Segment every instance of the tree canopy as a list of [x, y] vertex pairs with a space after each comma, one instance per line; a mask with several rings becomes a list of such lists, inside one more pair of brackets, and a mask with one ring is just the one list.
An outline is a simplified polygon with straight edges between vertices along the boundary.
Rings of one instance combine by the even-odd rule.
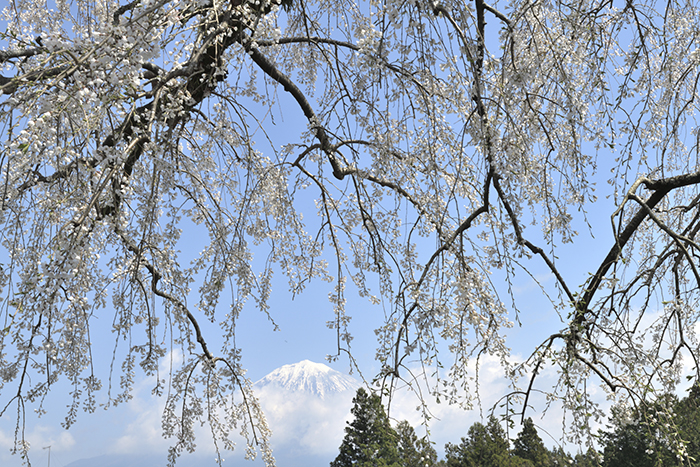
[[445, 466], [450, 467], [478, 467], [482, 466], [495, 467], [511, 466], [509, 443], [505, 432], [495, 417], [490, 416], [486, 425], [477, 422], [470, 427], [466, 437], [462, 437], [460, 445], [447, 444], [445, 448], [446, 452]]
[[397, 442], [400, 464], [405, 467], [413, 466], [420, 467], [434, 467], [437, 462], [437, 453], [426, 437], [418, 438], [413, 427], [405, 420], [398, 423], [395, 429], [397, 436]]
[[[697, 116], [700, 69], [700, 6], [693, 0], [572, 0], [453, 1], [449, 0], [284, 0], [282, 9], [276, 0], [72, 0], [63, 1], [9, 0], [2, 11], [0, 102], [2, 128], [0, 224], [1, 262], [0, 415], [21, 414], [28, 403], [43, 411], [42, 401], [59, 380], [71, 384], [65, 426], [72, 425], [80, 409], [95, 410], [97, 393], [106, 391], [110, 405], [128, 400], [138, 374], [157, 375], [154, 393], [167, 397], [163, 432], [174, 440], [169, 460], [194, 447], [194, 425], [205, 421], [222, 449], [234, 449], [229, 436], [234, 427], [272, 463], [266, 423], [252, 392], [236, 341], [236, 321], [253, 308], [275, 317], [270, 301], [273, 272], [285, 275], [292, 296], [314, 281], [328, 284], [330, 326], [338, 335], [332, 355], [353, 354], [348, 293], [383, 307], [385, 319], [377, 330], [378, 381], [390, 395], [397, 383], [423, 386], [421, 393], [468, 406], [475, 402], [474, 362], [490, 354], [503, 364], [524, 417], [535, 388], [568, 409], [573, 430], [590, 430], [588, 419], [601, 414], [586, 388], [597, 383], [614, 396], [643, 402], [674, 386], [685, 363], [695, 381], [700, 371], [695, 325], [699, 314], [700, 149]], [[512, 358], [504, 333], [514, 322], [529, 323], [513, 290], [514, 277], [539, 271], [551, 279], [537, 282], [562, 321], [523, 361]], [[116, 343], [108, 382], [95, 375], [91, 326], [108, 313]], [[581, 272], [560, 252], [589, 233], [596, 223], [595, 267]], [[561, 378], [554, 387], [539, 387], [537, 375], [554, 366]], [[183, 356], [167, 376], [159, 374], [159, 362], [176, 351]], [[194, 260], [182, 260], [185, 247], [198, 249]], [[208, 320], [221, 327], [214, 335], [202, 326]]]
[[345, 436], [341, 445], [339, 454], [329, 466], [334, 467], [369, 467], [373, 466], [388, 467], [400, 467], [407, 464], [402, 463], [402, 457], [399, 453], [399, 436], [391, 426], [379, 396], [368, 392], [363, 388], [359, 388], [353, 402], [352, 414], [354, 418], [345, 429]]
[[[679, 400], [675, 395], [667, 395], [651, 404], [634, 407], [629, 407], [624, 404], [613, 408], [610, 426], [611, 430], [601, 431], [602, 467], [623, 466], [659, 466], [678, 467], [696, 465], [700, 455], [700, 433], [698, 422], [700, 418], [700, 407], [699, 403], [700, 388], [694, 384], [687, 396]], [[664, 426], [672, 426], [673, 430], [664, 430]]]
[[513, 455], [531, 462], [533, 466], [544, 466], [549, 465], [549, 454], [547, 449], [544, 445], [537, 431], [531, 418], [529, 416], [524, 422], [520, 432], [514, 441], [512, 451]]

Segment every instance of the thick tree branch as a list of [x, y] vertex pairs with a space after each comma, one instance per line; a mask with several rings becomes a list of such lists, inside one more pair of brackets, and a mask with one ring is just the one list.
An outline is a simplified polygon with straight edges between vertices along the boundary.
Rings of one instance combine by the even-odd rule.
[[4, 63], [12, 59], [17, 58], [26, 58], [34, 56], [40, 54], [45, 53], [48, 51], [45, 47], [39, 46], [41, 47], [31, 47], [23, 49], [10, 50], [4, 51], [0, 51], [0, 63]]
[[266, 74], [275, 81], [282, 85], [285, 90], [292, 95], [309, 122], [316, 132], [316, 137], [320, 144], [322, 149], [326, 154], [333, 169], [333, 175], [339, 180], [341, 180], [352, 171], [341, 167], [327, 134], [315, 112], [305, 96], [292, 80], [278, 69], [265, 55], [260, 52], [258, 48], [252, 45], [252, 41], [248, 38], [244, 38], [242, 42], [249, 54], [251, 58], [260, 68]]
[[503, 190], [500, 184], [500, 176], [496, 174], [493, 181], [494, 186], [505, 209], [511, 221], [516, 237], [517, 243], [528, 248], [533, 253], [541, 257], [549, 269], [556, 278], [558, 283], [564, 291], [568, 299], [571, 303], [575, 303], [575, 297], [568, 287], [562, 276], [555, 265], [540, 247], [533, 244], [523, 236], [520, 223]]
[[141, 264], [148, 270], [151, 275], [151, 291], [156, 295], [174, 304], [176, 308], [183, 312], [193, 327], [196, 339], [200, 346], [206, 359], [212, 364], [216, 361], [214, 356], [209, 350], [200, 328], [198, 321], [182, 301], [165, 291], [159, 288], [158, 284], [162, 277], [162, 274], [156, 266], [143, 257], [142, 250], [134, 244], [134, 243], [120, 228], [115, 228], [116, 233], [119, 235], [127, 249], [133, 253], [138, 258], [139, 264]]
[[[646, 178], [640, 178], [632, 187], [630, 194], [640, 183], [653, 192], [628, 222], [623, 231], [616, 236], [615, 242], [604, 259], [596, 272], [587, 283], [583, 296], [577, 303], [578, 314], [575, 319], [577, 323], [582, 324], [594, 296], [611, 266], [617, 262], [623, 249], [649, 214], [666, 196], [670, 191], [687, 186], [700, 183], [700, 171], [692, 174], [686, 174], [659, 180], [650, 180]], [[627, 196], [616, 213], [621, 210], [629, 196]]]
[[490, 5], [486, 3], [482, 3], [483, 7], [485, 10], [490, 12], [491, 13], [503, 22], [509, 27], [511, 27], [511, 21], [502, 13]]

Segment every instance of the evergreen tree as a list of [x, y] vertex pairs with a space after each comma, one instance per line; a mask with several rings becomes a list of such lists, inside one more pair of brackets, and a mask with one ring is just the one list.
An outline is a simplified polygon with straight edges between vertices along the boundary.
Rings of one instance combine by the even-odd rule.
[[534, 467], [532, 461], [518, 457], [519, 456], [512, 455], [509, 461], [508, 467]]
[[688, 396], [681, 400], [676, 406], [674, 411], [679, 434], [686, 444], [685, 451], [682, 456], [695, 465], [700, 465], [700, 386], [696, 384], [690, 388]]
[[460, 446], [449, 443], [446, 446], [446, 467], [512, 467], [512, 463], [509, 454], [509, 444], [504, 431], [495, 417], [490, 416], [486, 426], [478, 422], [470, 427], [466, 438], [462, 438]]
[[600, 433], [603, 446], [603, 467], [673, 467], [679, 465], [675, 455], [669, 450], [667, 443], [662, 440], [655, 421], [657, 417], [658, 408], [652, 407], [634, 410], [630, 415], [613, 406], [611, 419], [615, 425], [613, 431]]
[[[577, 453], [572, 464], [576, 467], [600, 467], [601, 463], [601, 457], [599, 453], [592, 448], [589, 448], [586, 453]], [[564, 465], [563, 463], [558, 465]]]
[[550, 466], [549, 453], [538, 434], [533, 422], [531, 418], [527, 418], [524, 422], [523, 427], [514, 442], [514, 446], [512, 451], [513, 455], [523, 459], [531, 461], [534, 467], [545, 467]]
[[402, 421], [397, 425], [396, 430], [398, 437], [398, 449], [401, 465], [404, 467], [432, 467], [436, 465], [437, 461], [437, 454], [435, 450], [425, 438], [418, 438], [413, 427], [406, 421]]
[[574, 465], [574, 460], [571, 455], [567, 452], [560, 446], [559, 446], [554, 449], [548, 452], [549, 461], [549, 465], [553, 467], [566, 467]]
[[345, 429], [345, 436], [340, 447], [340, 453], [330, 465], [334, 467], [401, 467], [397, 443], [398, 437], [395, 431], [391, 428], [390, 423], [380, 399], [376, 394], [369, 394], [361, 387], [353, 400], [354, 405], [351, 411], [355, 418]]
[[696, 385], [690, 388], [688, 396], [680, 400], [673, 395], [667, 395], [651, 406], [637, 409], [628, 414], [620, 407], [613, 408], [613, 430], [600, 433], [604, 444], [602, 467], [655, 467], [660, 465], [666, 467], [697, 465], [700, 458], [700, 387]]

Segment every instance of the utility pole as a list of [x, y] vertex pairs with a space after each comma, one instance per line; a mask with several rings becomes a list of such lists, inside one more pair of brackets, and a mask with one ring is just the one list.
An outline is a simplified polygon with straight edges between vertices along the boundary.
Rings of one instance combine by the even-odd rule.
[[44, 450], [48, 449], [48, 467], [50, 467], [50, 459], [51, 445], [50, 445], [46, 447], [43, 447]]

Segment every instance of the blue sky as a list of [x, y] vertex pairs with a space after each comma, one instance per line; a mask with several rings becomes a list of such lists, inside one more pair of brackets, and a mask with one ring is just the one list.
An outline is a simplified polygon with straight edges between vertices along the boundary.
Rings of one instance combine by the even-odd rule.
[[[157, 455], [164, 459], [169, 442], [160, 437], [159, 401], [150, 396], [151, 382], [141, 377], [136, 384], [137, 392], [133, 401], [122, 406], [90, 414], [81, 414], [76, 425], [67, 432], [59, 426], [65, 413], [67, 387], [58, 384], [45, 404], [48, 413], [39, 419], [28, 409], [26, 434], [32, 445], [32, 461], [39, 465], [48, 460], [48, 451], [41, 448], [51, 445], [52, 465], [60, 467], [78, 459], [123, 452]], [[278, 272], [275, 276], [270, 312], [280, 329], [275, 331], [267, 316], [248, 304], [237, 325], [237, 345], [242, 351], [244, 366], [249, 369], [248, 377], [254, 382], [280, 366], [307, 359], [328, 364], [338, 371], [347, 372], [351, 366], [343, 353], [335, 364], [326, 362], [326, 356], [336, 354], [336, 332], [326, 326], [326, 322], [334, 319], [333, 308], [327, 297], [334, 285], [318, 280], [310, 284], [304, 293], [292, 298], [284, 276]], [[601, 198], [588, 214], [596, 239], [591, 237], [585, 224], [579, 222], [576, 227], [580, 234], [575, 243], [557, 247], [558, 266], [567, 281], [574, 285], [582, 285], [611, 247], [609, 214], [614, 210], [610, 200]], [[520, 270], [513, 281], [513, 289], [521, 310], [521, 325], [504, 331], [514, 354], [523, 358], [548, 336], [564, 326], [532, 278]], [[383, 309], [353, 295], [349, 284], [347, 309], [352, 318], [350, 329], [354, 337], [352, 351], [366, 378], [371, 380], [381, 368], [374, 358], [377, 346], [374, 331], [383, 321]], [[439, 419], [430, 428], [440, 452], [446, 441], [457, 442], [471, 424], [485, 413], [477, 410], [467, 414], [444, 404], [434, 407]], [[113, 343], [113, 336], [110, 331], [111, 318], [106, 314], [93, 322], [94, 353], [105, 378]], [[494, 360], [483, 366], [482, 389], [485, 411], [506, 389]], [[21, 459], [7, 455], [12, 439], [13, 419], [6, 415], [0, 421], [0, 464], [9, 467], [21, 466]], [[417, 401], [401, 395], [392, 415], [398, 420], [406, 418], [416, 425], [421, 422], [414, 410]], [[199, 253], [199, 229], [186, 226], [182, 244], [191, 248], [182, 251], [181, 261], [189, 261]], [[524, 262], [532, 275], [552, 293], [554, 279], [539, 258]], [[532, 415], [541, 427], [556, 436], [562, 415], [554, 409], [544, 420], [537, 421], [537, 412], [544, 407], [535, 400]], [[278, 120], [278, 127], [294, 133], [294, 106], [285, 107], [283, 97], [284, 120]], [[212, 349], [217, 349], [218, 328], [204, 321], [199, 321]], [[539, 235], [539, 226], [530, 226], [526, 232], [535, 243]], [[537, 380], [541, 385], [551, 384], [554, 376], [545, 374]], [[209, 444], [205, 435], [197, 442], [204, 452]], [[496, 272], [492, 278], [496, 284], [504, 279]], [[503, 289], [501, 299], [508, 303], [510, 299]], [[224, 310], [229, 304], [223, 299], [219, 307]], [[306, 217], [312, 219], [316, 212], [309, 211]], [[444, 353], [443, 358], [448, 365], [451, 359]], [[604, 160], [600, 162], [601, 168], [608, 164]]]
[[[41, 448], [51, 445], [51, 465], [61, 467], [79, 459], [107, 454], [132, 453], [147, 459], [164, 459], [170, 441], [161, 438], [159, 418], [162, 402], [150, 395], [152, 382], [140, 377], [137, 383], [135, 397], [129, 404], [92, 414], [81, 414], [76, 425], [66, 432], [59, 425], [66, 410], [65, 387], [58, 385], [47, 401], [48, 414], [39, 419], [30, 414], [27, 421], [27, 436], [32, 444], [32, 462], [40, 466], [48, 461], [48, 451]], [[251, 380], [256, 381], [277, 367], [307, 359], [323, 363], [327, 354], [335, 353], [335, 331], [327, 328], [325, 322], [333, 317], [332, 307], [327, 298], [331, 285], [318, 281], [293, 300], [286, 290], [286, 280], [279, 274], [271, 311], [280, 330], [275, 331], [265, 315], [249, 306], [239, 321], [237, 342], [243, 353], [243, 360]], [[514, 354], [522, 358], [549, 335], [564, 327], [533, 279], [521, 272], [514, 282], [514, 294], [521, 305], [521, 325], [505, 331]], [[482, 365], [481, 381], [482, 407], [466, 413], [452, 406], [431, 404], [436, 419], [431, 426], [431, 435], [440, 453], [447, 441], [457, 442], [473, 422], [478, 421], [507, 389], [496, 360], [487, 358]], [[564, 276], [573, 284], [583, 284], [589, 272], [595, 269], [610, 246], [609, 219], [610, 203], [604, 201], [589, 216], [594, 229], [594, 240], [581, 225], [576, 243], [558, 248], [559, 265]], [[353, 353], [369, 379], [380, 369], [374, 358], [376, 345], [373, 330], [380, 322], [382, 314], [380, 307], [371, 307], [348, 292], [348, 310], [352, 311]], [[552, 447], [558, 440], [563, 413], [555, 405], [543, 419], [540, 412], [544, 407], [544, 400], [533, 398], [530, 412], [545, 442]], [[0, 463], [5, 467], [21, 466], [21, 459], [7, 455], [12, 432], [12, 419], [4, 417], [0, 421]], [[416, 400], [401, 392], [393, 404], [392, 415], [396, 420], [407, 419], [417, 426], [421, 419], [414, 410]], [[183, 457], [182, 465], [214, 458], [206, 433], [200, 432], [197, 456]], [[537, 260], [531, 262], [533, 276], [551, 291], [553, 278]], [[537, 380], [542, 387], [553, 384], [557, 375], [549, 367]], [[328, 364], [338, 371], [347, 372], [349, 365], [347, 358], [342, 355], [337, 362]], [[329, 457], [339, 444], [337, 434], [321, 454]], [[281, 432], [277, 435], [285, 440], [296, 427], [292, 425], [280, 425]], [[111, 342], [111, 335], [103, 330], [94, 340]], [[98, 352], [97, 358], [107, 358], [112, 344]], [[598, 393], [603, 401], [603, 392], [591, 385], [590, 390]], [[339, 415], [338, 424], [342, 433], [343, 418]], [[578, 447], [569, 445], [565, 449], [575, 452]], [[205, 324], [205, 332], [217, 330]], [[237, 460], [238, 453], [230, 457]]]
[[[168, 441], [161, 438], [158, 405], [162, 403], [150, 396], [151, 383], [141, 377], [136, 386], [137, 392], [133, 401], [122, 406], [91, 414], [81, 414], [76, 425], [67, 432], [60, 427], [61, 418], [65, 413], [65, 387], [56, 386], [46, 405], [49, 413], [40, 419], [29, 416], [27, 422], [27, 434], [32, 446], [32, 461], [42, 466], [49, 453], [41, 447], [52, 445], [52, 465], [61, 467], [77, 459], [124, 452], [159, 455], [164, 459]], [[280, 330], [275, 331], [265, 315], [249, 306], [239, 321], [237, 342], [243, 353], [243, 360], [251, 380], [256, 381], [277, 367], [307, 359], [322, 363], [326, 356], [336, 351], [335, 331], [327, 328], [325, 322], [333, 318], [332, 307], [327, 298], [331, 285], [318, 281], [293, 300], [286, 290], [286, 280], [278, 274], [271, 311]], [[523, 325], [505, 331], [515, 354], [523, 356], [546, 337], [563, 326], [533, 280], [525, 274], [520, 274], [514, 282], [514, 289], [522, 311], [520, 318]], [[487, 359], [482, 367], [481, 381], [484, 413], [477, 410], [465, 414], [454, 407], [432, 404], [438, 420], [430, 427], [440, 452], [447, 441], [457, 442], [471, 424], [479, 419], [495, 401], [494, 397], [504, 393], [507, 389], [496, 361]], [[381, 323], [382, 313], [380, 307], [371, 307], [348, 292], [348, 309], [352, 314], [353, 354], [360, 364], [366, 377], [372, 378], [380, 368], [374, 360], [376, 345], [373, 329]], [[583, 232], [578, 241], [559, 250], [563, 274], [574, 283], [582, 283], [609, 247], [609, 236], [601, 232], [596, 242], [587, 241], [588, 236]], [[4, 417], [0, 422], [0, 461], [3, 466], [12, 467], [22, 465], [20, 459], [6, 455], [11, 435], [11, 419]], [[406, 418], [416, 425], [421, 421], [414, 411], [415, 400], [404, 394], [399, 396], [392, 413], [397, 420]], [[539, 426], [557, 437], [557, 428], [561, 423], [561, 413], [555, 408], [542, 421], [536, 412], [544, 407], [535, 400], [532, 414]], [[553, 277], [534, 261], [533, 275], [546, 286], [552, 287]], [[342, 355], [338, 361], [329, 365], [340, 371], [347, 372], [349, 365], [347, 358]], [[608, 210], [600, 209], [593, 215], [596, 225], [604, 225]], [[95, 342], [111, 342], [110, 332], [104, 330], [94, 338]], [[554, 374], [546, 373], [537, 380], [544, 385], [553, 383]], [[97, 351], [97, 358], [108, 358], [112, 344]], [[206, 453], [208, 444], [205, 433], [198, 443]], [[216, 332], [216, 327], [204, 324], [204, 332]]]
[[[137, 381], [135, 397], [129, 404], [92, 414], [81, 414], [76, 425], [67, 432], [59, 426], [65, 411], [67, 387], [59, 383], [47, 400], [45, 417], [37, 418], [28, 406], [26, 434], [32, 445], [32, 459], [36, 466], [48, 462], [48, 451], [42, 448], [51, 445], [51, 465], [61, 467], [77, 459], [124, 452], [164, 457], [169, 441], [160, 437], [159, 401], [150, 395], [151, 381], [142, 377]], [[327, 355], [336, 353], [336, 332], [326, 326], [326, 322], [334, 319], [332, 304], [327, 300], [334, 284], [317, 281], [308, 286], [306, 292], [292, 299], [283, 275], [277, 273], [270, 311], [279, 327], [276, 332], [265, 315], [249, 303], [237, 326], [237, 346], [242, 349], [244, 366], [249, 369], [248, 377], [254, 382], [280, 366], [306, 359], [324, 363]], [[558, 267], [570, 286], [580, 286], [598, 266], [612, 244], [610, 215], [614, 210], [612, 200], [605, 197], [609, 168], [614, 163], [612, 154], [601, 152], [599, 156], [599, 199], [588, 213], [594, 239], [581, 218], [574, 224], [579, 233], [573, 244], [559, 246], [556, 253]], [[529, 274], [519, 271], [513, 283], [515, 295], [520, 307], [522, 325], [504, 331], [515, 357], [523, 358], [548, 336], [565, 327]], [[370, 379], [379, 371], [379, 365], [374, 359], [376, 344], [374, 329], [382, 323], [383, 309], [355, 297], [349, 285], [347, 310], [353, 317], [350, 328], [353, 335], [352, 350], [366, 377]], [[431, 429], [440, 450], [445, 441], [457, 442], [471, 424], [487, 412], [475, 410], [467, 414], [443, 404], [431, 406], [439, 419]], [[496, 361], [487, 358], [482, 367], [481, 391], [484, 411], [506, 390]], [[93, 322], [96, 359], [105, 363], [97, 370], [105, 376], [112, 347], [112, 335], [109, 330], [110, 317]], [[278, 137], [284, 141], [285, 131], [298, 134], [301, 113], [278, 88], [284, 118], [277, 120]], [[21, 459], [7, 455], [13, 432], [13, 418], [9, 412], [0, 421], [0, 464], [9, 467], [21, 466]], [[545, 405], [535, 397], [531, 414], [538, 425], [556, 437], [561, 423], [561, 412], [555, 406], [544, 420], [537, 415]], [[523, 262], [533, 276], [545, 286], [550, 293], [555, 293], [553, 277], [538, 258]], [[414, 423], [420, 421], [413, 410], [416, 402], [404, 394], [399, 394], [391, 416], [397, 419], [407, 418]], [[192, 248], [182, 252], [183, 261], [198, 254], [197, 230], [189, 226], [185, 243]], [[213, 459], [213, 454], [205, 433], [200, 433], [199, 455]], [[215, 326], [200, 322], [214, 350], [219, 332]], [[346, 372], [350, 367], [347, 357], [342, 354], [337, 362], [328, 364], [338, 371]], [[554, 382], [555, 375], [550, 368], [536, 380], [544, 387]], [[525, 233], [535, 243], [540, 244], [539, 226], [530, 226]], [[504, 281], [497, 271], [492, 278], [495, 283]], [[509, 298], [504, 290], [501, 299], [509, 304]], [[552, 439], [541, 433], [546, 442], [551, 445]], [[306, 214], [311, 220], [315, 213], [311, 211]], [[223, 300], [220, 306], [225, 308], [229, 305]]]

